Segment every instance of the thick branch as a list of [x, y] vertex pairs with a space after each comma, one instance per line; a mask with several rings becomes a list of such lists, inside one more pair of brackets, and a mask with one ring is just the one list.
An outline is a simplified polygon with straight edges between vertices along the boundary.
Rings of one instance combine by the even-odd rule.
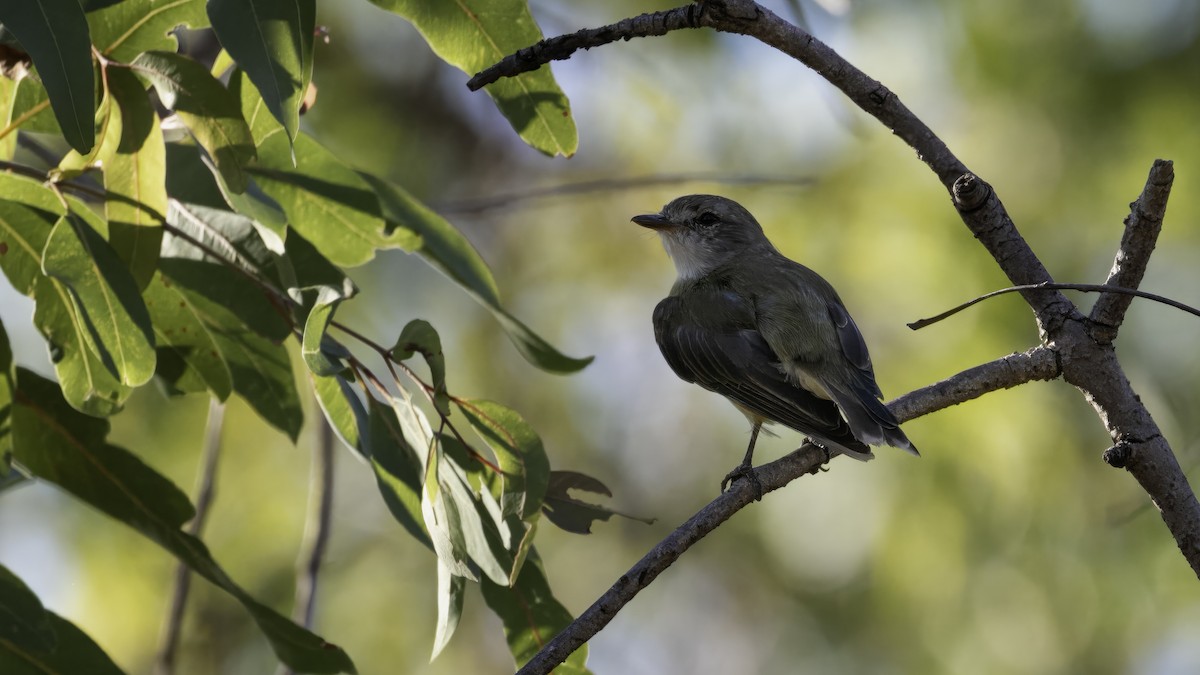
[[[754, 500], [757, 494], [750, 481], [738, 481], [665, 538], [615, 582], [605, 593], [518, 671], [518, 675], [542, 675], [548, 673], [608, 624], [622, 608], [693, 545]], [[1059, 372], [1055, 355], [1048, 348], [1038, 347], [1024, 353], [1010, 355], [959, 373], [947, 379], [901, 397], [888, 406], [902, 422], [926, 415], [990, 392], [1037, 380], [1053, 379]], [[824, 450], [807, 442], [802, 447], [777, 461], [755, 468], [764, 494], [778, 489], [800, 477], [814, 472], [828, 460]]]
[[[1163, 219], [1174, 177], [1173, 162], [1159, 159], [1154, 162], [1141, 195], [1131, 206], [1131, 212], [1124, 222], [1126, 226], [1112, 267], [1105, 284], [1134, 289], [1138, 288], [1143, 278], [1162, 226]], [[1103, 295], [1094, 306], [1089, 318], [1098, 325], [1096, 330], [1107, 329], [1106, 341], [1115, 339], [1117, 331], [1133, 298], [1111, 295]]]

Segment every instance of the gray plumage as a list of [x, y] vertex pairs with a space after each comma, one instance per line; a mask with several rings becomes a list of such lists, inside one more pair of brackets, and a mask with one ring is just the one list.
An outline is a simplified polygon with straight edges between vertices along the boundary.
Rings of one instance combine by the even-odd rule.
[[659, 232], [679, 275], [669, 295], [654, 311], [655, 337], [670, 367], [681, 378], [727, 397], [751, 422], [754, 433], [739, 475], [747, 472], [759, 425], [776, 421], [819, 442], [863, 460], [872, 457], [869, 445], [889, 445], [918, 454], [881, 398], [864, 338], [834, 289], [819, 274], [779, 254], [748, 210], [729, 199], [710, 195], [690, 195], [673, 200], [658, 214], [634, 217], [634, 222]]

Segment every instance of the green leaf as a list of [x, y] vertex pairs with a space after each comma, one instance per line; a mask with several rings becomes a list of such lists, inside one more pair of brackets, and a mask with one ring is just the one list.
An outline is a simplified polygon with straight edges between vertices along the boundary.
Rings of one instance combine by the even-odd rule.
[[[400, 15], [412, 22], [439, 57], [471, 75], [501, 60], [507, 55], [541, 41], [542, 34], [529, 11], [526, 0], [372, 0], [377, 6]], [[531, 146], [548, 155], [572, 156], [579, 142], [567, 99], [555, 81], [548, 66], [538, 70], [501, 80], [485, 88], [515, 130]]]
[[0, 323], [0, 478], [8, 475], [12, 457], [11, 414], [11, 408], [13, 400], [14, 381], [13, 358], [11, 348], [7, 334]]
[[601, 481], [588, 475], [571, 471], [551, 471], [545, 496], [542, 506], [543, 514], [554, 524], [566, 531], [579, 534], [590, 534], [592, 523], [597, 520], [606, 521], [613, 515], [617, 515], [649, 524], [653, 523], [655, 519], [647, 519], [625, 514], [610, 508], [581, 501], [571, 496], [569, 490], [580, 490], [611, 497], [611, 492]]
[[245, 399], [263, 419], [295, 440], [303, 423], [303, 415], [287, 350], [280, 342], [290, 333], [290, 327], [273, 304], [267, 301], [260, 290], [234, 271], [222, 265], [177, 258], [163, 258], [160, 263], [163, 280], [177, 291], [192, 313], [204, 324], [232, 377], [233, 390]]
[[100, 103], [95, 111], [94, 134], [95, 141], [89, 152], [81, 153], [73, 149], [66, 154], [59, 163], [57, 168], [50, 172], [50, 179], [56, 182], [75, 178], [88, 169], [105, 166], [116, 152], [122, 135], [122, 119], [120, 109], [113, 104], [112, 98], [106, 85]]
[[318, 403], [335, 433], [344, 444], [364, 458], [371, 456], [366, 441], [368, 434], [368, 414], [361, 401], [345, 377], [336, 375], [325, 377], [309, 373]]
[[157, 117], [144, 88], [134, 75], [126, 69], [110, 68], [108, 72], [109, 90], [122, 118], [120, 141], [115, 152], [103, 169], [104, 185], [111, 195], [105, 202], [105, 214], [109, 224], [109, 243], [128, 267], [139, 289], [145, 288], [156, 270], [162, 237], [161, 221], [167, 210], [165, 146]]
[[156, 273], [143, 294], [154, 327], [158, 349], [158, 365], [156, 373], [179, 392], [196, 392], [208, 390], [221, 401], [226, 401], [233, 388], [232, 374], [220, 351], [212, 330], [199, 310], [190, 302], [188, 297], [161, 275]]
[[58, 640], [47, 613], [39, 599], [20, 579], [4, 566], [0, 564], [0, 614], [3, 618], [0, 622], [0, 654], [10, 645], [19, 649], [40, 652], [49, 652], [56, 648]]
[[[42, 210], [14, 201], [0, 200], [0, 267], [15, 290], [26, 295], [31, 295], [41, 274], [41, 256], [49, 232], [60, 216], [52, 211]], [[6, 189], [16, 181], [7, 181], [0, 177], [0, 193], [11, 199], [13, 194]]]
[[[481, 589], [486, 604], [502, 620], [508, 645], [518, 667], [528, 662], [542, 647], [571, 623], [573, 617], [553, 595], [540, 560], [533, 551], [512, 588], [495, 584], [486, 579], [481, 581]], [[587, 646], [584, 645], [553, 670], [557, 675], [580, 675], [586, 673]]]
[[370, 458], [380, 492], [389, 510], [402, 527], [425, 546], [432, 547], [432, 543], [423, 523], [421, 502], [423, 465], [420, 452], [408, 442], [400, 425], [395, 410], [374, 399], [370, 399], [366, 434], [363, 438], [366, 452]]
[[458, 284], [494, 315], [518, 350], [530, 363], [546, 371], [560, 373], [576, 372], [590, 364], [594, 357], [575, 358], [564, 355], [501, 307], [498, 289], [488, 267], [467, 239], [449, 223], [395, 185], [363, 172], [362, 177], [376, 192], [388, 220], [417, 233], [421, 242], [419, 252], [426, 261]]
[[0, 22], [13, 33], [30, 56], [46, 89], [56, 117], [67, 141], [78, 153], [85, 154], [92, 150], [95, 140], [93, 124], [94, 112], [94, 77], [91, 59], [91, 42], [88, 25], [78, 0], [24, 0], [0, 3]]
[[466, 579], [460, 576], [454, 575], [450, 569], [439, 561], [437, 570], [438, 588], [437, 599], [438, 611], [435, 638], [430, 659], [431, 663], [440, 654], [456, 630], [462, 613], [465, 596]]
[[223, 263], [233, 266], [257, 278], [262, 278], [276, 264], [276, 257], [261, 236], [251, 219], [230, 211], [169, 199], [166, 222], [186, 236], [177, 236], [174, 232], [167, 237], [163, 253], [164, 257], [180, 258]]
[[336, 375], [345, 371], [346, 367], [339, 357], [331, 348], [331, 340], [327, 335], [327, 329], [337, 307], [345, 298], [340, 288], [326, 286], [320, 288], [315, 303], [309, 312], [305, 323], [302, 340], [301, 353], [307, 366], [314, 374], [322, 376]]
[[149, 315], [136, 286], [128, 271], [100, 235], [74, 215], [70, 213], [55, 225], [47, 240], [42, 259], [42, 267], [45, 274], [62, 282], [71, 290], [76, 312], [88, 329], [85, 334], [88, 344], [123, 385], [133, 387], [145, 383], [153, 375], [155, 364], [154, 339]]
[[503, 473], [503, 488], [501, 494], [501, 508], [504, 516], [515, 515], [526, 521], [533, 519], [539, 512], [547, 487], [550, 471], [549, 464], [541, 439], [517, 412], [498, 403], [485, 400], [471, 399], [455, 401], [467, 420], [494, 454]]
[[335, 264], [345, 267], [353, 267], [371, 260], [379, 248], [399, 248], [410, 250], [419, 245], [419, 239], [407, 229], [390, 225], [382, 218], [379, 202], [371, 186], [333, 154], [302, 132], [295, 140], [296, 167], [292, 168], [291, 152], [286, 134], [278, 133], [267, 137], [259, 147], [259, 166], [252, 169], [255, 180], [263, 190], [281, 206], [287, 215], [289, 224]]
[[58, 638], [58, 649], [45, 652], [34, 652], [13, 650], [0, 639], [0, 671], [8, 675], [44, 675], [48, 673], [86, 673], [90, 675], [123, 675], [124, 673], [90, 637], [72, 623], [50, 611], [46, 611], [48, 621]]
[[202, 542], [179, 528], [195, 513], [186, 496], [169, 481], [122, 448], [106, 444], [108, 422], [79, 415], [68, 408], [55, 384], [23, 369], [18, 371], [17, 403], [14, 415], [14, 433], [17, 458], [37, 476], [54, 484], [101, 511], [131, 527], [169, 551], [203, 577], [229, 593], [246, 608], [270, 642], [279, 659], [297, 671], [321, 673], [354, 672], [354, 666], [344, 651], [330, 644], [253, 599], [216, 562]]
[[[5, 121], [5, 128], [12, 130], [19, 128], [25, 131], [62, 135], [61, 129], [52, 109], [45, 89], [35, 77], [26, 75], [15, 82], [11, 94], [11, 101]], [[11, 130], [7, 138], [13, 137]]]
[[403, 361], [412, 357], [415, 353], [420, 352], [429, 366], [434, 392], [434, 405], [441, 414], [450, 415], [450, 403], [445, 380], [445, 361], [439, 335], [430, 323], [421, 319], [415, 319], [406, 324], [390, 353], [393, 358]]
[[312, 57], [315, 23], [315, 0], [209, 0], [208, 13], [219, 41], [263, 95], [265, 105], [286, 130], [289, 141], [294, 140], [299, 129], [299, 110], [312, 75]]
[[68, 287], [56, 280], [39, 274], [36, 282], [34, 324], [47, 341], [51, 359], [66, 399], [75, 409], [93, 416], [107, 416], [118, 413], [133, 389], [121, 384], [88, 346], [87, 329], [77, 314]]
[[137, 56], [132, 65], [135, 71], [149, 79], [164, 106], [174, 111], [213, 160], [230, 189], [236, 193], [243, 193], [247, 186], [245, 167], [256, 155], [250, 130], [242, 116], [240, 104], [236, 97], [211, 75], [203, 65], [182, 55], [166, 52], [147, 52]]
[[115, 2], [108, 0], [84, 0], [92, 42], [105, 57], [127, 64], [145, 51], [160, 50], [173, 52], [178, 49], [178, 41], [172, 33], [177, 27], [184, 26], [198, 30], [209, 25], [205, 9], [205, 0], [122, 0]]
[[438, 461], [428, 461], [426, 465], [426, 469], [422, 487], [421, 505], [423, 521], [440, 564], [446, 565], [454, 575], [474, 580], [478, 579], [469, 566], [470, 557], [468, 552], [456, 502], [447, 496], [438, 478]]
[[457, 521], [452, 525], [459, 530], [466, 554], [486, 576], [497, 583], [508, 584], [514, 565], [514, 557], [497, 522], [484, 502], [492, 497], [486, 489], [476, 492], [472, 487], [465, 470], [447, 453], [439, 456], [437, 469], [439, 484], [439, 494], [457, 515]]

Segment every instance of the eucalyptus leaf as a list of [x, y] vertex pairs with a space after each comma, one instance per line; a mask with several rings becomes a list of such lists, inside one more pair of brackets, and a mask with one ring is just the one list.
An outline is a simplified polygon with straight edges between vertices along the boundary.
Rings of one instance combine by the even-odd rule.
[[161, 275], [155, 274], [143, 294], [155, 330], [159, 356], [156, 374], [168, 382], [174, 390], [181, 392], [211, 391], [216, 398], [224, 402], [232, 392], [233, 385], [232, 374], [220, 350], [214, 331], [218, 329], [206, 321], [203, 312], [190, 302], [189, 296]]
[[5, 617], [0, 623], [0, 652], [4, 651], [4, 645], [10, 644], [20, 649], [41, 652], [53, 651], [57, 647], [58, 639], [47, 612], [38, 598], [19, 578], [4, 566], [0, 564], [0, 616]]
[[0, 478], [8, 475], [12, 457], [11, 409], [15, 384], [15, 372], [13, 368], [13, 356], [7, 333], [0, 323]]
[[52, 649], [13, 648], [13, 644], [0, 639], [0, 671], [8, 675], [43, 675], [47, 673], [86, 673], [90, 675], [120, 675], [124, 673], [92, 639], [72, 623], [48, 610], [45, 615], [48, 627], [53, 631], [57, 645]]
[[94, 75], [91, 61], [89, 28], [78, 0], [22, 0], [0, 3], [0, 23], [13, 33], [30, 56], [45, 88], [64, 137], [76, 152], [87, 154], [95, 144], [94, 115]]
[[460, 576], [454, 575], [450, 569], [439, 561], [437, 572], [438, 589], [437, 596], [437, 604], [438, 610], [435, 636], [430, 661], [434, 661], [447, 644], [457, 628], [464, 607], [466, 579]]
[[179, 45], [173, 31], [180, 26], [198, 30], [208, 26], [204, 0], [85, 0], [86, 16], [94, 45], [107, 58], [126, 63], [133, 61], [140, 53], [153, 50], [176, 51]]
[[356, 452], [362, 458], [369, 458], [371, 454], [368, 448], [368, 413], [362, 402], [346, 378], [340, 375], [324, 377], [309, 373], [317, 402], [334, 432], [345, 445]]
[[44, 210], [15, 201], [9, 201], [17, 195], [10, 191], [14, 188], [26, 187], [17, 182], [0, 179], [0, 193], [6, 197], [0, 200], [0, 267], [14, 289], [25, 295], [32, 294], [41, 274], [41, 256], [50, 230], [60, 217], [57, 212]]
[[304, 328], [301, 347], [301, 354], [310, 371], [317, 375], [327, 376], [341, 373], [347, 369], [340, 357], [330, 352], [329, 339], [326, 332], [338, 305], [345, 299], [340, 289], [329, 286], [320, 288], [315, 302], [307, 317]]
[[403, 361], [409, 359], [416, 353], [421, 353], [430, 370], [430, 375], [434, 389], [434, 405], [442, 415], [450, 415], [450, 402], [445, 379], [445, 361], [439, 335], [429, 322], [419, 319], [414, 319], [404, 326], [393, 348], [389, 352], [393, 358]]
[[368, 402], [369, 415], [367, 433], [364, 439], [380, 492], [391, 513], [405, 530], [427, 547], [433, 546], [425, 526], [422, 511], [422, 461], [418, 450], [411, 445], [406, 438], [393, 409], [371, 398]]

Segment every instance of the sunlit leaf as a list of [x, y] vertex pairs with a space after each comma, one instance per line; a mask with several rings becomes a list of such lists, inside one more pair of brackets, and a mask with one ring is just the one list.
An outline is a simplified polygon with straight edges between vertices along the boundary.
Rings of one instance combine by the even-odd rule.
[[419, 252], [424, 259], [463, 288], [473, 297], [492, 312], [522, 355], [532, 364], [547, 371], [565, 373], [579, 371], [590, 363], [594, 357], [575, 358], [564, 355], [501, 307], [498, 289], [488, 267], [467, 239], [445, 220], [395, 185], [369, 174], [361, 173], [362, 177], [376, 192], [388, 220], [416, 233], [420, 238]]
[[448, 510], [453, 510], [457, 516], [453, 526], [457, 528], [467, 555], [487, 577], [498, 583], [507, 584], [514, 566], [514, 557], [501, 530], [501, 524], [495, 519], [484, 503], [491, 495], [485, 490], [481, 493], [474, 490], [463, 468], [459, 466], [449, 454], [442, 454], [438, 461], [437, 471], [439, 484], [439, 495], [446, 501]]
[[154, 50], [177, 51], [178, 41], [172, 33], [176, 27], [184, 26], [194, 29], [204, 28], [209, 24], [205, 9], [205, 0], [122, 0], [115, 2], [108, 0], [84, 0], [83, 4], [93, 43], [102, 54], [113, 60], [128, 63], [144, 52]]
[[7, 112], [3, 118], [4, 128], [11, 130], [5, 138], [15, 144], [15, 135], [14, 130], [18, 128], [24, 131], [63, 135], [52, 109], [45, 89], [35, 77], [26, 75], [13, 82]]
[[434, 405], [444, 415], [450, 415], [449, 399], [445, 378], [445, 361], [439, 336], [431, 324], [425, 320], [415, 319], [406, 324], [390, 352], [393, 358], [403, 361], [409, 359], [416, 353], [421, 353], [429, 367], [431, 383], [434, 388]]
[[301, 354], [310, 371], [317, 375], [324, 376], [334, 375], [345, 371], [346, 367], [337, 354], [331, 352], [329, 339], [326, 332], [337, 306], [345, 299], [340, 288], [326, 286], [319, 289], [316, 301], [309, 312], [305, 323], [301, 347]]
[[231, 190], [236, 193], [244, 192], [247, 186], [245, 167], [256, 156], [253, 139], [246, 121], [242, 118], [240, 102], [198, 62], [178, 54], [157, 51], [140, 54], [132, 64], [136, 72], [150, 80], [164, 106], [174, 111], [213, 160]]
[[111, 95], [106, 85], [102, 94], [102, 99], [95, 110], [94, 133], [95, 141], [89, 152], [83, 153], [73, 149], [62, 158], [57, 167], [50, 174], [51, 179], [55, 181], [69, 180], [78, 176], [88, 169], [101, 167], [107, 164], [118, 148], [122, 133], [122, 120], [121, 111], [113, 102]]
[[439, 561], [437, 572], [438, 587], [437, 598], [438, 612], [434, 642], [430, 659], [432, 661], [439, 655], [455, 632], [459, 622], [463, 608], [465, 596], [466, 579], [460, 576], [454, 575], [450, 569]]
[[[510, 54], [540, 41], [542, 34], [531, 14], [526, 0], [370, 0], [376, 5], [405, 17], [415, 26], [438, 56], [471, 76]], [[531, 146], [548, 155], [573, 156], [578, 146], [577, 134], [567, 99], [555, 81], [549, 67], [501, 80], [485, 88], [514, 129]]]
[[315, 22], [315, 0], [210, 0], [207, 7], [213, 27], [221, 44], [248, 76], [262, 94], [264, 104], [285, 129], [290, 140], [295, 139], [299, 125], [299, 110], [312, 74], [312, 56]]
[[[511, 588], [496, 584], [487, 579], [481, 580], [481, 589], [485, 602], [502, 621], [508, 645], [518, 667], [525, 664], [548, 642], [571, 623], [573, 617], [553, 595], [540, 560], [534, 551], [521, 570], [519, 577]], [[581, 675], [586, 672], [587, 646], [583, 645], [560, 665], [555, 667], [554, 672], [566, 675]]]
[[270, 642], [277, 656], [296, 671], [323, 673], [354, 672], [354, 666], [343, 650], [322, 640], [256, 600], [234, 582], [213, 559], [203, 542], [179, 529], [195, 513], [186, 496], [169, 481], [123, 449], [107, 443], [108, 422], [77, 414], [68, 408], [55, 384], [28, 371], [19, 369], [14, 424], [15, 447], [18, 459], [37, 476], [54, 484], [110, 516], [130, 526], [179, 558], [197, 573], [229, 593], [246, 608]]
[[95, 140], [93, 124], [94, 112], [94, 77], [90, 52], [91, 44], [88, 25], [78, 0], [24, 0], [0, 3], [0, 23], [13, 33], [30, 56], [46, 89], [55, 114], [65, 138], [78, 153], [85, 154], [91, 150]]
[[13, 359], [12, 352], [7, 333], [0, 323], [0, 477], [7, 476], [12, 458], [11, 409], [13, 399], [14, 380]]
[[0, 200], [0, 267], [14, 289], [25, 295], [31, 295], [41, 274], [41, 257], [49, 232], [60, 216], [61, 207], [58, 203], [53, 204], [54, 211], [45, 210], [15, 201], [6, 201], [16, 197], [15, 191], [29, 186], [17, 181], [3, 179], [4, 174], [0, 174], [0, 190], [6, 199]]
[[539, 512], [546, 489], [550, 471], [549, 464], [541, 439], [519, 414], [502, 405], [489, 400], [457, 400], [459, 408], [496, 457], [503, 476], [503, 490], [501, 494], [501, 505], [504, 516], [515, 515], [527, 521]]
[[365, 458], [371, 456], [367, 444], [368, 432], [368, 414], [357, 394], [345, 377], [336, 375], [325, 377], [310, 374], [316, 399], [333, 431], [346, 446]]
[[115, 153], [103, 168], [104, 185], [111, 195], [105, 202], [105, 214], [109, 224], [109, 243], [126, 264], [139, 288], [145, 288], [156, 270], [162, 236], [161, 220], [167, 211], [165, 147], [157, 116], [143, 87], [132, 73], [125, 69], [110, 68], [108, 73], [109, 91], [122, 119], [120, 141]]
[[371, 398], [368, 402], [369, 414], [367, 434], [364, 438], [376, 477], [378, 486], [385, 503], [398, 522], [415, 538], [426, 546], [433, 546], [423, 523], [421, 504], [423, 467], [419, 449], [413, 447], [405, 437], [394, 410]]

